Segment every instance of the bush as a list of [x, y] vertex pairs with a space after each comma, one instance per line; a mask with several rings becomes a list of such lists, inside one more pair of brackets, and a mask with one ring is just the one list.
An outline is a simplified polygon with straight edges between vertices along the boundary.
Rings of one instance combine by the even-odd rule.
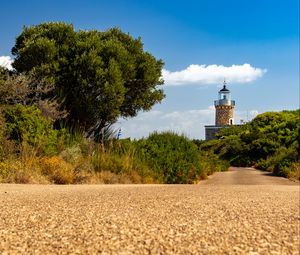
[[200, 157], [197, 146], [191, 141], [182, 135], [180, 135], [170, 132], [163, 132], [162, 134], [154, 133], [146, 139], [143, 139], [136, 142], [139, 156], [145, 161], [154, 172], [156, 179], [163, 183], [192, 183], [200, 178], [202, 170], [200, 162]]
[[273, 173], [279, 176], [288, 177], [291, 175], [291, 167], [293, 163], [298, 161], [299, 163], [299, 156], [297, 150], [292, 145], [288, 148], [282, 147], [275, 153], [273, 157], [272, 156], [270, 162], [271, 160], [273, 167]]
[[76, 145], [69, 147], [64, 150], [59, 154], [61, 158], [65, 160], [65, 161], [70, 163], [74, 165], [80, 163], [83, 159], [83, 158], [80, 146], [79, 145]]
[[218, 136], [223, 138], [219, 140], [210, 141], [200, 145], [203, 150], [215, 153], [222, 159], [227, 160], [234, 166], [255, 166], [261, 169], [272, 172], [276, 175], [287, 177], [294, 175], [294, 171], [291, 165], [299, 163], [299, 144], [298, 142], [300, 129], [299, 120], [299, 116], [300, 110], [295, 111], [267, 112], [259, 115], [249, 123], [245, 125], [236, 127], [231, 127], [221, 130]]
[[50, 157], [43, 157], [40, 161], [40, 165], [42, 174], [48, 177], [50, 181], [51, 182], [55, 184], [69, 184], [73, 183], [75, 178], [75, 174], [73, 170], [73, 166], [65, 161], [61, 158], [57, 156], [54, 156]]
[[292, 179], [295, 179], [300, 181], [300, 162], [295, 162], [290, 166], [289, 170], [290, 168], [290, 172], [288, 177]]
[[32, 183], [48, 183], [48, 181], [46, 177], [42, 175], [39, 167], [39, 163], [37, 158], [35, 157], [32, 157], [24, 159], [8, 160], [1, 162], [0, 163], [0, 182], [9, 183], [25, 183], [23, 184]]
[[8, 137], [8, 139], [12, 140], [17, 144], [28, 143], [29, 145], [37, 147], [42, 153], [49, 154], [53, 154], [57, 151], [58, 135], [58, 131], [53, 129], [51, 121], [47, 119], [42, 115], [40, 110], [35, 106], [25, 106], [19, 104], [11, 106], [4, 109], [3, 112], [5, 120], [5, 131]]
[[216, 155], [212, 153], [205, 154], [202, 152], [201, 151], [202, 156], [201, 157], [201, 163], [203, 167], [205, 176], [207, 176], [213, 174], [214, 172], [218, 172], [227, 171], [230, 165], [228, 161], [224, 160], [222, 160]]
[[299, 155], [297, 151], [297, 147], [295, 144], [287, 148], [282, 146], [283, 147], [278, 148], [274, 154], [270, 156], [266, 159], [260, 159], [255, 165], [256, 167], [260, 169], [265, 170], [272, 172], [276, 175], [286, 177], [292, 176], [294, 171], [292, 170], [291, 166], [295, 163], [299, 162]]

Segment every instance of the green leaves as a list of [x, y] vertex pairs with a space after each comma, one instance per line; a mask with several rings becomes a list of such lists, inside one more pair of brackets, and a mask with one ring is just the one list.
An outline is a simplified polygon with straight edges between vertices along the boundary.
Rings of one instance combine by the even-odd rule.
[[5, 120], [6, 120], [5, 125], [6, 132], [9, 138], [19, 144], [23, 142], [27, 143], [31, 145], [40, 145], [48, 141], [49, 138], [56, 139], [57, 131], [53, 130], [51, 121], [46, 119], [42, 115], [40, 110], [35, 106], [23, 106], [19, 104], [13, 106], [5, 108], [3, 111]]
[[191, 141], [184, 137], [171, 132], [165, 132], [160, 134], [154, 133], [146, 139], [139, 140], [137, 143], [137, 150], [141, 158], [145, 160], [156, 173], [157, 178], [163, 183], [191, 183], [199, 178], [202, 170], [200, 162], [200, 157], [197, 146]]
[[164, 97], [163, 91], [156, 86], [163, 84], [161, 73], [163, 62], [154, 58], [150, 53], [144, 51], [140, 38], [136, 39], [116, 28], [102, 32], [94, 30], [88, 31], [74, 31], [73, 26], [69, 24], [52, 22], [24, 28], [23, 32], [16, 38], [16, 44], [12, 50], [16, 57], [14, 68], [19, 72], [32, 72], [40, 78], [48, 80], [55, 83], [54, 97], [58, 98], [61, 106], [69, 112], [67, 121], [74, 125], [78, 125], [94, 136], [107, 126], [112, 124], [120, 117], [133, 117], [141, 110], [150, 110], [154, 104], [161, 101]]
[[231, 164], [237, 166], [252, 166], [254, 165], [265, 170], [273, 171], [276, 175], [288, 176], [289, 171], [288, 168], [295, 162], [299, 162], [299, 137], [300, 119], [299, 110], [294, 111], [268, 112], [259, 115], [248, 124], [241, 126], [235, 126], [224, 129], [217, 135], [223, 139], [208, 142], [201, 145], [201, 148], [208, 150], [213, 150], [222, 158], [230, 161]]

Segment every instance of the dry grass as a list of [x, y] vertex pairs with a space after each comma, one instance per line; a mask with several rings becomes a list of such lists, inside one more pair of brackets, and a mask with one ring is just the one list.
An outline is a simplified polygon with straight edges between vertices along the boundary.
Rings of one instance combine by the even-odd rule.
[[75, 178], [75, 174], [73, 170], [73, 166], [69, 163], [65, 161], [61, 158], [57, 156], [54, 156], [50, 157], [43, 157], [40, 161], [41, 174], [47, 176], [51, 183], [60, 184], [69, 184], [73, 183]]
[[291, 165], [291, 170], [288, 177], [293, 180], [297, 180], [300, 181], [300, 162], [296, 162]]
[[93, 152], [92, 156], [84, 157], [81, 152], [79, 146], [74, 146], [64, 151], [58, 156], [37, 156], [37, 151], [29, 146], [22, 146], [18, 158], [14, 158], [0, 162], [0, 182], [7, 183], [38, 183], [45, 184], [49, 183], [56, 184], [115, 184], [119, 183], [123, 184], [140, 183], [155, 183], [155, 181], [151, 176], [142, 177], [139, 173], [133, 158], [128, 155], [119, 156], [109, 152]]
[[45, 184], [49, 183], [49, 182], [48, 178], [41, 173], [38, 162], [36, 158], [29, 158], [26, 160], [7, 160], [0, 163], [0, 182], [11, 183], [21, 183], [28, 184], [26, 183], [35, 184]]

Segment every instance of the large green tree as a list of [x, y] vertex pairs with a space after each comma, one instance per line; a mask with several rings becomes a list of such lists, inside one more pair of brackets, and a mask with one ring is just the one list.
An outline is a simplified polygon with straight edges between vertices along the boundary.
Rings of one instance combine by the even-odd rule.
[[18, 73], [32, 73], [40, 79], [46, 79], [50, 83], [55, 85], [52, 96], [56, 97], [63, 107], [69, 112], [68, 121], [79, 125], [95, 137], [100, 133], [102, 129], [113, 123], [120, 117], [133, 117], [141, 110], [150, 110], [153, 105], [161, 101], [164, 97], [164, 92], [157, 86], [163, 84], [161, 77], [161, 72], [163, 65], [162, 60], [158, 60], [143, 49], [143, 45], [140, 38], [136, 39], [117, 28], [110, 29], [103, 32], [92, 30], [75, 31], [72, 25], [60, 22], [51, 22], [24, 28], [21, 34], [17, 37], [15, 45], [12, 50], [15, 59], [13, 66]]

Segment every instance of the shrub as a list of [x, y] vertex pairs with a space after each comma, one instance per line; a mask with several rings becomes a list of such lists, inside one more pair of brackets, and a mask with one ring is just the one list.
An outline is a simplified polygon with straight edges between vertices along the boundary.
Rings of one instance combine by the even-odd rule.
[[56, 147], [58, 136], [58, 131], [52, 128], [52, 122], [48, 120], [42, 115], [40, 110], [35, 106], [25, 106], [18, 104], [5, 108], [3, 112], [5, 120], [5, 125], [6, 133], [9, 139], [15, 141], [16, 144], [21, 144], [25, 142], [32, 146], [38, 147], [42, 152], [47, 154], [56, 152]]
[[40, 161], [40, 165], [42, 174], [48, 177], [50, 181], [51, 182], [55, 184], [68, 184], [73, 183], [75, 178], [75, 174], [73, 170], [73, 166], [65, 161], [61, 158], [57, 156], [54, 156], [50, 157], [43, 157]]
[[238, 166], [255, 166], [261, 169], [272, 172], [276, 175], [287, 177], [292, 176], [295, 170], [291, 170], [293, 164], [300, 161], [299, 154], [299, 143], [298, 143], [300, 127], [299, 122], [299, 110], [294, 111], [268, 112], [259, 115], [249, 123], [245, 125], [236, 127], [230, 127], [223, 130], [217, 135], [223, 139], [206, 142], [199, 146], [206, 151], [215, 153], [221, 158], [229, 161], [231, 165]]
[[139, 155], [150, 167], [154, 172], [156, 179], [163, 183], [191, 183], [200, 178], [202, 168], [200, 162], [200, 158], [197, 146], [191, 141], [182, 135], [180, 135], [170, 132], [165, 132], [161, 133], [154, 133], [146, 139], [139, 140], [136, 143]]
[[290, 172], [288, 177], [292, 179], [300, 180], [300, 162], [294, 162], [290, 167]]
[[83, 158], [80, 147], [79, 145], [75, 145], [70, 147], [69, 147], [64, 150], [59, 154], [61, 158], [68, 162], [72, 164], [78, 164], [81, 160], [82, 162]]
[[289, 177], [293, 175], [294, 170], [292, 170], [292, 166], [293, 164], [297, 165], [298, 162], [299, 164], [299, 155], [298, 153], [296, 144], [294, 144], [287, 148], [282, 146], [276, 150], [275, 154], [271, 155], [266, 159], [260, 159], [255, 165], [256, 167], [260, 169], [265, 170], [272, 172], [276, 175], [285, 177]]
[[33, 157], [32, 158], [12, 160], [6, 160], [0, 163], [0, 182], [13, 183], [48, 183], [48, 180], [41, 174], [38, 161], [37, 158]]

